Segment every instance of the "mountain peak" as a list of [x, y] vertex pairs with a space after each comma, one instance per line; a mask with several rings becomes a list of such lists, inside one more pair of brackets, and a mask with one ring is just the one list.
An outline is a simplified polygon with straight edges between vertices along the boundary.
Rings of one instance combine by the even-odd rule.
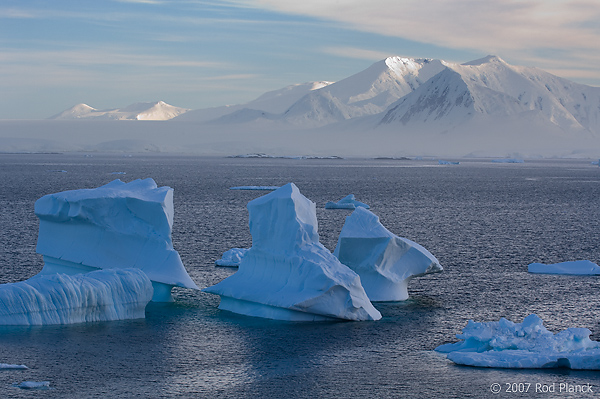
[[489, 55], [487, 56], [479, 59], [464, 63], [461, 65], [470, 66], [476, 66], [486, 64], [490, 64], [494, 63], [499, 64], [507, 64], [504, 60], [499, 57], [495, 55]]

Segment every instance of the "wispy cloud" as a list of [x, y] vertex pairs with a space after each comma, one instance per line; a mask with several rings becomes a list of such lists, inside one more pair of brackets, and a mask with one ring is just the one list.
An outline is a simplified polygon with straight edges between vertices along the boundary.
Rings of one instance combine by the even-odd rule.
[[340, 47], [325, 47], [321, 48], [321, 51], [326, 54], [338, 56], [348, 58], [358, 59], [373, 60], [378, 60], [383, 59], [397, 54], [391, 54], [386, 52], [354, 47], [342, 46]]
[[[355, 0], [335, 1], [309, 0], [237, 0], [244, 5], [286, 13], [309, 16], [342, 24], [353, 29], [456, 49], [500, 54], [504, 57], [519, 61], [521, 55], [547, 49], [566, 49], [576, 58], [586, 53], [600, 53], [600, 2], [593, 0], [496, 0], [492, 1], [470, 0], [429, 0], [426, 4], [419, 0]], [[572, 70], [579, 69], [575, 62], [571, 62]], [[546, 57], [544, 64], [551, 60]]]

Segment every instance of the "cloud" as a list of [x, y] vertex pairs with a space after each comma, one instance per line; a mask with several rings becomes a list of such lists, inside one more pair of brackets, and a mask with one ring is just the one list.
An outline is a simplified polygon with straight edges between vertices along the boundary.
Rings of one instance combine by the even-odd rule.
[[[600, 2], [592, 0], [429, 0], [425, 3], [420, 0], [347, 0], [333, 1], [311, 0], [236, 0], [241, 4], [283, 13], [308, 16], [336, 23], [349, 28], [454, 49], [477, 51], [483, 54], [495, 53], [514, 61], [520, 61], [528, 53], [540, 54], [545, 50], [563, 50], [568, 57], [580, 58], [584, 53], [600, 53]], [[541, 67], [548, 65], [552, 58], [540, 57], [544, 59]], [[570, 66], [574, 70], [579, 68], [573, 61]]]
[[327, 47], [321, 48], [321, 51], [326, 54], [349, 58], [371, 60], [380, 60], [397, 54], [392, 54], [385, 52], [354, 47], [343, 46], [339, 47]]

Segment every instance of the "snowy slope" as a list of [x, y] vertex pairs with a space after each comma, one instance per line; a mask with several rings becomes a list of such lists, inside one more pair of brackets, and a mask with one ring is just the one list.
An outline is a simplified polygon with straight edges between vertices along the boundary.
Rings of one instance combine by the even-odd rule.
[[49, 118], [50, 119], [58, 119], [62, 120], [69, 119], [94, 119], [117, 120], [169, 120], [188, 111], [188, 109], [173, 106], [161, 101], [156, 102], [143, 102], [132, 104], [124, 108], [104, 110], [97, 110], [85, 104], [78, 104], [71, 108]]
[[[244, 104], [232, 105], [194, 110], [188, 112], [178, 117], [176, 120], [201, 122], [215, 120], [226, 115], [232, 114], [245, 109], [260, 111], [271, 114], [278, 114], [282, 113], [297, 101], [311, 91], [316, 90], [331, 84], [332, 82], [322, 81], [291, 85], [281, 89], [268, 92], [253, 100]], [[238, 123], [237, 118], [233, 118], [234, 123]]]
[[535, 68], [511, 66], [497, 56], [489, 56], [482, 59], [460, 65], [446, 63], [447, 68], [413, 92], [392, 104], [382, 117], [381, 124], [392, 124], [398, 122], [404, 125], [428, 127], [424, 125], [438, 125], [447, 127], [455, 127], [477, 116], [499, 116], [510, 118], [518, 114], [526, 113], [534, 117], [538, 113], [549, 122], [564, 130], [586, 130], [597, 133], [600, 128], [600, 88], [577, 84]]
[[283, 115], [283, 119], [294, 125], [303, 126], [321, 126], [331, 123], [360, 116], [377, 114], [383, 111], [396, 100], [412, 92], [422, 84], [445, 68], [444, 61], [425, 59], [416, 59], [397, 57], [389, 57], [374, 64], [365, 70], [340, 81], [310, 93], [305, 96], [289, 108]]

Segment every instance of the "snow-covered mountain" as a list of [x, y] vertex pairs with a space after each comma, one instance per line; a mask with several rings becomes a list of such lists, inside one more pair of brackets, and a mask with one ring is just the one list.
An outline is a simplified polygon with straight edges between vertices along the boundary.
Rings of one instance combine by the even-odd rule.
[[60, 147], [60, 141], [84, 150], [113, 151], [119, 148], [209, 154], [267, 153], [277, 155], [405, 156], [418, 155], [519, 157], [558, 156], [585, 156], [596, 158], [600, 155], [600, 88], [578, 84], [536, 68], [510, 65], [495, 55], [462, 64], [438, 60], [389, 57], [356, 74], [335, 83], [314, 82], [291, 86], [267, 93], [254, 100], [244, 104], [188, 111], [164, 123], [115, 123], [108, 129], [105, 123], [91, 123], [87, 120], [116, 119], [170, 119], [174, 114], [169, 109], [181, 110], [163, 103], [139, 103], [121, 109], [98, 111], [82, 103], [54, 117], [63, 120], [43, 123], [7, 123], [0, 131], [0, 149], [25, 151], [36, 139], [53, 140], [36, 149]]
[[321, 126], [357, 117], [376, 114], [384, 111], [391, 104], [398, 99], [412, 92], [429, 79], [445, 69], [445, 61], [426, 59], [414, 59], [398, 57], [389, 57], [374, 64], [365, 70], [349, 77], [320, 89], [311, 92], [292, 105], [281, 117], [286, 121], [297, 126]]
[[600, 88], [578, 84], [536, 68], [511, 66], [497, 56], [489, 56], [462, 65], [445, 63], [446, 68], [416, 90], [400, 99], [390, 106], [381, 119], [381, 124], [397, 124], [422, 127], [440, 125], [446, 129], [460, 125], [475, 117], [493, 116], [514, 119], [516, 115], [528, 114], [537, 118], [538, 114], [552, 124], [566, 131], [575, 130], [587, 130], [593, 133], [600, 133]]
[[71, 108], [49, 118], [62, 120], [71, 119], [94, 119], [117, 120], [169, 120], [190, 110], [173, 106], [161, 101], [156, 102], [143, 102], [132, 104], [124, 108], [103, 110], [98, 110], [86, 104], [78, 104]]
[[[224, 116], [234, 114], [240, 112], [244, 115], [253, 114], [259, 116], [263, 113], [272, 114], [279, 114], [285, 111], [296, 102], [309, 93], [332, 84], [333, 82], [323, 81], [291, 85], [278, 90], [270, 91], [247, 103], [243, 104], [222, 106], [205, 109], [192, 110], [178, 117], [177, 120], [184, 121], [188, 121], [203, 122], [211, 120], [216, 120]], [[233, 123], [239, 123], [238, 118], [225, 118]]]

